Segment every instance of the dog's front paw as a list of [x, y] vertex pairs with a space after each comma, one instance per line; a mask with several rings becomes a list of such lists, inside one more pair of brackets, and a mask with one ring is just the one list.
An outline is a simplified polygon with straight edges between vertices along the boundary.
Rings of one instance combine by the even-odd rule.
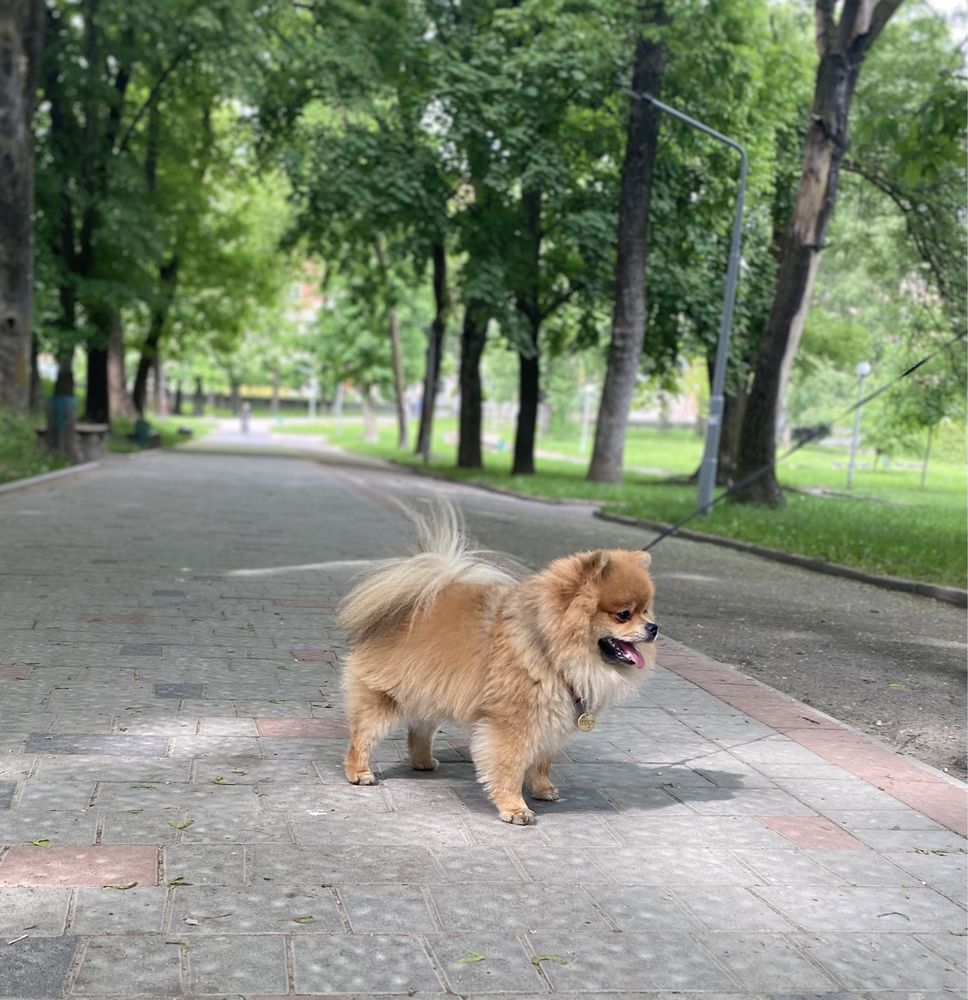
[[526, 807], [522, 807], [511, 810], [501, 810], [498, 815], [502, 821], [515, 825], [532, 825], [535, 821], [535, 815], [533, 811]]
[[549, 785], [538, 788], [531, 789], [531, 794], [534, 799], [545, 801], [556, 801], [560, 798], [558, 789], [552, 785]]
[[377, 780], [373, 772], [369, 770], [365, 770], [354, 773], [347, 772], [346, 777], [351, 784], [368, 786], [377, 784]]
[[412, 769], [419, 771], [432, 771], [438, 767], [439, 761], [435, 758], [432, 757], [428, 758], [422, 758], [412, 759], [411, 762]]

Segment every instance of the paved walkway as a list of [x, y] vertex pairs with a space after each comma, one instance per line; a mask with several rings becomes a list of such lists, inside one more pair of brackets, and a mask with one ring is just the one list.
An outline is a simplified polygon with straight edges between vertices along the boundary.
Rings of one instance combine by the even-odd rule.
[[474, 782], [463, 732], [443, 733], [440, 769], [429, 775], [409, 771], [399, 738], [382, 743], [377, 759], [383, 783], [372, 789], [348, 786], [339, 773], [345, 738], [338, 669], [346, 648], [333, 625], [333, 608], [361, 561], [398, 551], [410, 541], [407, 522], [356, 474], [295, 459], [166, 454], [109, 462], [90, 473], [0, 499], [0, 998], [191, 996], [468, 997], [670, 998], [684, 992], [706, 997], [953, 998], [966, 996], [965, 788], [676, 643], [664, 640], [657, 670], [637, 701], [613, 712], [592, 734], [577, 736], [554, 769], [563, 800], [538, 806], [539, 824], [519, 829], [499, 824]]

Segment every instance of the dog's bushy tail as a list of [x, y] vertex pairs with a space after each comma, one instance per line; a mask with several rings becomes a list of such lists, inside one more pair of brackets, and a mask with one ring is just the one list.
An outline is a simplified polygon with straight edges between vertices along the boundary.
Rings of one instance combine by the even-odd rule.
[[512, 575], [487, 558], [488, 554], [472, 546], [467, 540], [457, 511], [449, 504], [439, 501], [427, 515], [407, 511], [415, 525], [418, 539], [417, 550], [412, 555], [380, 561], [355, 585], [340, 605], [337, 622], [354, 641], [361, 641], [400, 627], [431, 608], [444, 587], [457, 581], [484, 584], [506, 584], [515, 580]]

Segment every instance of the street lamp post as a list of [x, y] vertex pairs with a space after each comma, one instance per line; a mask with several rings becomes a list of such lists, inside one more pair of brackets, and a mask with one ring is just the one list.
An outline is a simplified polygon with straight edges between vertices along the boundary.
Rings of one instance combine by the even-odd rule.
[[743, 146], [708, 126], [682, 113], [644, 92], [630, 92], [634, 96], [736, 150], [740, 156], [740, 170], [720, 328], [713, 374], [710, 403], [703, 457], [699, 472], [697, 504], [697, 514], [707, 515], [713, 502], [724, 406], [724, 388], [740, 255], [742, 224], [748, 163], [747, 155]]
[[858, 378], [858, 402], [855, 411], [847, 476], [847, 489], [852, 489], [853, 485], [859, 441], [861, 418], [861, 410], [863, 399], [863, 386], [865, 377], [871, 372], [872, 367], [868, 361], [860, 361], [856, 367], [856, 374]]

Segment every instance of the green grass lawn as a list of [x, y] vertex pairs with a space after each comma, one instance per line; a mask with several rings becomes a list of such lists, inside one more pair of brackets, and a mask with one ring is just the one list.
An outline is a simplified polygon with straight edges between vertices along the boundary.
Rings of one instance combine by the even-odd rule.
[[[716, 505], [709, 516], [692, 522], [689, 528], [883, 574], [961, 587], [966, 585], [966, 464], [932, 459], [925, 489], [920, 489], [920, 468], [914, 459], [874, 470], [869, 453], [861, 456], [852, 495], [846, 496], [846, 449], [826, 446], [807, 446], [777, 468], [782, 484], [788, 489], [785, 509], [773, 510], [727, 501]], [[587, 455], [581, 455], [575, 438], [540, 438], [537, 451], [561, 457], [536, 457], [537, 475], [511, 477], [511, 449], [486, 452], [484, 470], [461, 470], [454, 467], [456, 423], [445, 419], [436, 428], [431, 471], [451, 478], [539, 497], [599, 501], [607, 511], [651, 521], [675, 523], [688, 517], [696, 507], [696, 487], [672, 481], [695, 472], [701, 454], [702, 440], [688, 430], [631, 429], [626, 452], [626, 469], [650, 469], [654, 473], [627, 472], [623, 485], [611, 486], [586, 482]], [[281, 424], [286, 433], [324, 434], [328, 441], [351, 450], [414, 465], [422, 464], [416, 455], [395, 449], [395, 428], [389, 420], [380, 422], [378, 444], [364, 444], [360, 419], [345, 418], [340, 435], [332, 418], [309, 424]], [[513, 441], [513, 429], [504, 429], [504, 441]], [[825, 495], [805, 494], [800, 490], [823, 490]]]

